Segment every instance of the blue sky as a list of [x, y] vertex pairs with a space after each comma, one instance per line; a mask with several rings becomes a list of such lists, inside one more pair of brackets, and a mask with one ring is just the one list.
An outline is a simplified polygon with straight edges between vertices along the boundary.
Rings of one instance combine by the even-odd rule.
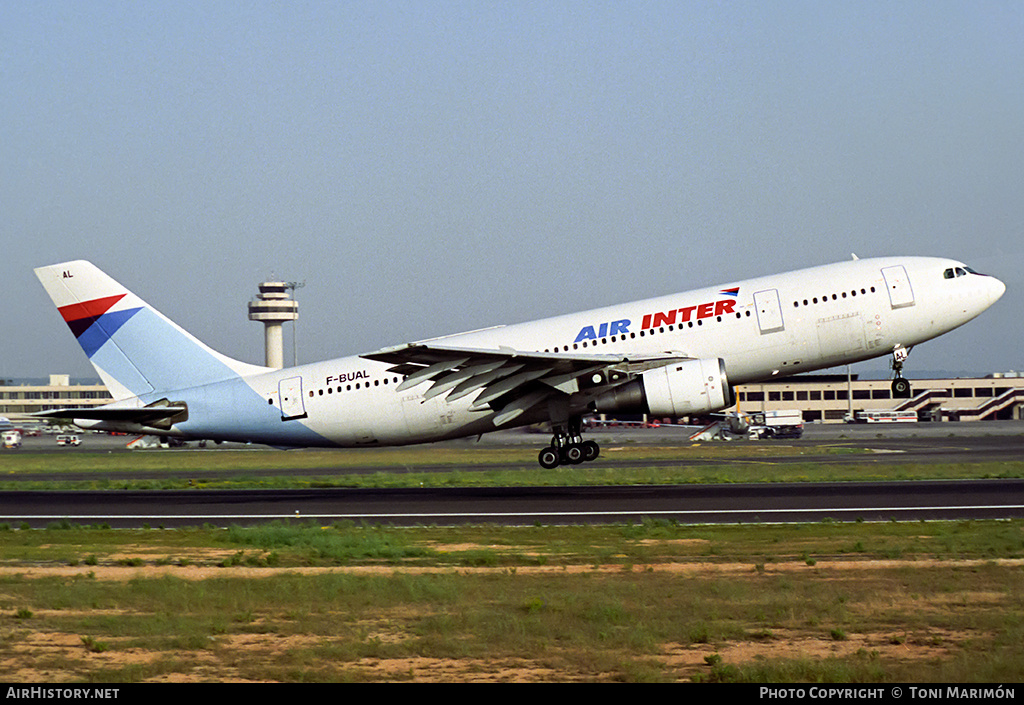
[[262, 360], [262, 327], [246, 319], [246, 303], [266, 277], [300, 281], [299, 361], [333, 357], [441, 334], [551, 315], [859, 256], [910, 254], [950, 256], [1003, 278], [1009, 291], [993, 309], [963, 329], [913, 351], [911, 370], [998, 371], [1024, 368], [1018, 311], [1024, 286], [1024, 5], [1018, 2], [246, 2], [59, 2], [10, 0], [0, 4], [0, 275], [6, 284], [0, 341], [0, 378], [93, 373], [32, 273], [33, 266], [88, 258], [191, 332], [224, 353], [256, 363]]

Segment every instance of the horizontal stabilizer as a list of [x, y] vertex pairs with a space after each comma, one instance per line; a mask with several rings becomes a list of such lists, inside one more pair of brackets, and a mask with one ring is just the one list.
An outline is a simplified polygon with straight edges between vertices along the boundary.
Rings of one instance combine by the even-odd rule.
[[136, 407], [112, 405], [93, 407], [63, 408], [38, 412], [31, 414], [32, 418], [74, 422], [89, 421], [103, 424], [124, 426], [128, 425], [169, 430], [173, 424], [188, 420], [188, 406], [180, 402], [170, 402], [164, 398], [144, 407]]
[[167, 419], [188, 411], [186, 406], [165, 406], [163, 407], [126, 408], [92, 407], [67, 408], [31, 413], [32, 418], [60, 420], [83, 419], [98, 421], [105, 421], [133, 423], [138, 423], [142, 425], [151, 425], [155, 422], [163, 419]]

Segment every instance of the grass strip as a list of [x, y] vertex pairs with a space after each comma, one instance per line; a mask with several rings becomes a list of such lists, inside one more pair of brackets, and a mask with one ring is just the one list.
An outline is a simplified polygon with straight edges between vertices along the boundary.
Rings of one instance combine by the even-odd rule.
[[401, 529], [352, 524], [283, 523], [257, 528], [125, 531], [60, 525], [45, 530], [0, 531], [0, 654], [10, 680], [63, 681], [484, 681], [959, 682], [1021, 682], [1024, 670], [1019, 644], [1024, 637], [1024, 521], [698, 527], [649, 521], [615, 527], [474, 527]]

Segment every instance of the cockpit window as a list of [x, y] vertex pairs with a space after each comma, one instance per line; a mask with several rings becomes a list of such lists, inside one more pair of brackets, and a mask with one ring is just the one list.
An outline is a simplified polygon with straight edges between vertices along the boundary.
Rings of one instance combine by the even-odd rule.
[[959, 266], [954, 268], [949, 268], [944, 271], [943, 276], [946, 279], [951, 279], [964, 276], [968, 274], [979, 274], [968, 267], [961, 267]]

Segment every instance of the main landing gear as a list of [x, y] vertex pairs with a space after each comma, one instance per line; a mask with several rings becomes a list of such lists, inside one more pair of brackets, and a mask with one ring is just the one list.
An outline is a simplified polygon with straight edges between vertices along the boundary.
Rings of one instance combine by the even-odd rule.
[[901, 345], [897, 345], [894, 349], [892, 355], [893, 359], [891, 365], [895, 375], [891, 385], [893, 398], [902, 399], [906, 399], [910, 398], [912, 394], [912, 390], [910, 382], [902, 376], [902, 372], [904, 364], [909, 354], [909, 350]]
[[546, 469], [552, 469], [560, 465], [566, 464], [573, 465], [591, 461], [597, 458], [600, 452], [598, 444], [593, 441], [583, 441], [581, 433], [582, 420], [578, 417], [573, 417], [564, 425], [555, 425], [551, 445], [541, 450], [538, 456], [539, 464]]

